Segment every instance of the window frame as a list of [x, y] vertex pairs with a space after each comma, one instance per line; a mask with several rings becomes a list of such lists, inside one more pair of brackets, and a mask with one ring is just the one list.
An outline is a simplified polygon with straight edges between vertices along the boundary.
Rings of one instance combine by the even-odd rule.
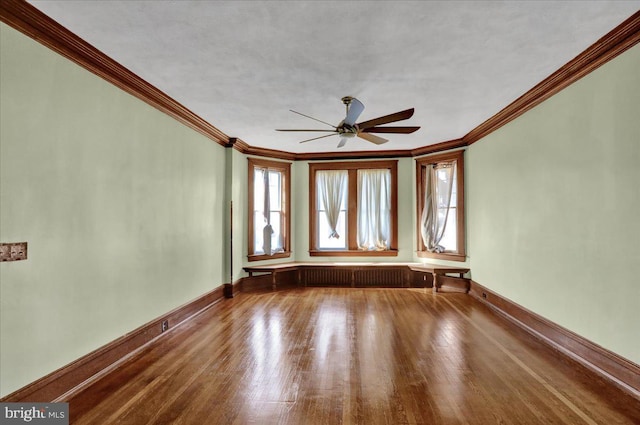
[[[290, 242], [291, 228], [291, 220], [290, 216], [291, 206], [290, 175], [291, 163], [287, 162], [274, 161], [257, 158], [248, 158], [248, 246], [248, 261], [254, 261], [283, 258], [287, 258], [291, 256], [291, 246]], [[256, 169], [265, 169], [281, 172], [281, 209], [280, 226], [283, 236], [283, 252], [279, 252], [269, 255], [262, 253], [255, 253], [254, 250], [255, 243], [254, 238], [254, 182]]]
[[[360, 161], [309, 163], [309, 256], [345, 256], [398, 256], [397, 242], [398, 238], [398, 195], [397, 160], [385, 160], [381, 161]], [[391, 176], [391, 227], [390, 249], [382, 251], [365, 251], [357, 249], [357, 171], [364, 169], [389, 169]], [[317, 209], [316, 171], [321, 170], [348, 170], [347, 230], [347, 250], [318, 249], [317, 234], [318, 230]]]
[[[462, 262], [466, 261], [465, 213], [464, 194], [464, 150], [460, 150], [441, 154], [431, 155], [416, 159], [416, 179], [417, 211], [416, 235], [417, 243], [417, 256], [423, 258], [431, 258]], [[452, 162], [456, 161], [456, 177], [457, 185], [456, 189], [457, 195], [456, 203], [457, 227], [456, 240], [457, 247], [457, 251], [446, 251], [442, 253], [434, 253], [427, 251], [421, 237], [420, 220], [424, 204], [425, 189], [424, 184], [427, 166], [440, 163]]]

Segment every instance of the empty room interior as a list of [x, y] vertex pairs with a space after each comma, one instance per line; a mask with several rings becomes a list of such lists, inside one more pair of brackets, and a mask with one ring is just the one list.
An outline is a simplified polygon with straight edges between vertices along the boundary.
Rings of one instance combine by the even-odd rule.
[[0, 1], [0, 403], [68, 403], [70, 423], [85, 424], [638, 424], [640, 419], [640, 1], [511, 2], [507, 1], [298, 1]]

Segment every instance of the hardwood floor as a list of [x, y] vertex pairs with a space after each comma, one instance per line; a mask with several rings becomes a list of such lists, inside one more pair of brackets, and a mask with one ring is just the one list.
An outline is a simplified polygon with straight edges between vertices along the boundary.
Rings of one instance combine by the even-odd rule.
[[263, 293], [243, 293], [219, 303], [161, 337], [135, 357], [70, 400], [71, 424], [506, 424], [640, 424], [640, 402], [611, 387], [584, 368], [563, 357], [496, 315], [466, 294], [433, 294], [422, 289], [295, 288]]

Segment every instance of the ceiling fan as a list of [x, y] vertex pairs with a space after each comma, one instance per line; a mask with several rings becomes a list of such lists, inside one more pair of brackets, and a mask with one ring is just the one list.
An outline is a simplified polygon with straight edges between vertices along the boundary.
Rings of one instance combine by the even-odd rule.
[[388, 140], [370, 133], [389, 133], [408, 134], [416, 131], [421, 127], [415, 126], [393, 126], [379, 127], [381, 125], [408, 119], [414, 114], [414, 108], [405, 110], [358, 123], [356, 121], [364, 109], [364, 105], [356, 98], [350, 96], [346, 96], [341, 99], [346, 106], [346, 117], [336, 126], [293, 110], [289, 111], [328, 125], [334, 130], [308, 129], [278, 129], [275, 131], [300, 132], [328, 132], [333, 133], [326, 135], [304, 140], [299, 143], [303, 143], [319, 139], [336, 135], [340, 135], [341, 139], [337, 146], [339, 148], [344, 146], [349, 138], [358, 137], [375, 144], [379, 145], [388, 142]]

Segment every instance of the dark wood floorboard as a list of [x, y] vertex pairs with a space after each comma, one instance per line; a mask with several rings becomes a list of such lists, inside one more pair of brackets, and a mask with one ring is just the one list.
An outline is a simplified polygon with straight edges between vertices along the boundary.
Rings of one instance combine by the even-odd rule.
[[591, 372], [548, 348], [465, 294], [436, 294], [420, 289], [297, 288], [270, 292], [243, 293], [221, 302], [182, 325], [171, 330], [126, 363], [69, 400], [72, 424], [489, 424], [640, 424], [640, 403], [602, 381]]

